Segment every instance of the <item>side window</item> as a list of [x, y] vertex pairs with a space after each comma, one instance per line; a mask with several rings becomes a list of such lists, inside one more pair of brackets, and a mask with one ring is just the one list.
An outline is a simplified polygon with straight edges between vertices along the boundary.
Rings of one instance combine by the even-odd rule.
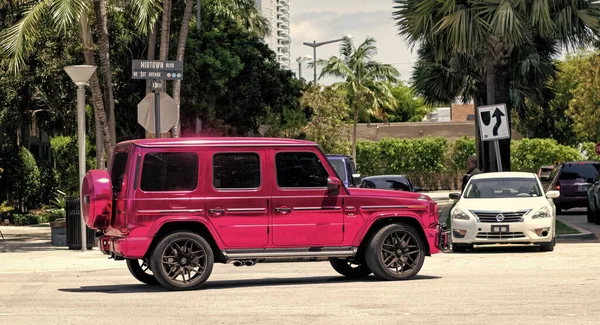
[[258, 154], [254, 153], [219, 153], [214, 155], [213, 160], [213, 186], [217, 189], [255, 189], [261, 186], [260, 158]]
[[276, 165], [277, 183], [280, 188], [323, 188], [327, 186], [328, 173], [327, 172], [317, 155], [311, 152], [282, 152], [275, 155]]
[[119, 152], [114, 155], [114, 157], [111, 169], [111, 182], [115, 192], [120, 192], [124, 177], [125, 177], [125, 173], [127, 165], [128, 157], [128, 152]]
[[152, 192], [153, 191], [191, 191], [196, 189], [198, 181], [198, 173], [199, 159], [197, 154], [186, 152], [174, 152], [170, 153], [149, 153], [145, 155], [143, 162], [141, 181], [140, 188], [144, 191]]

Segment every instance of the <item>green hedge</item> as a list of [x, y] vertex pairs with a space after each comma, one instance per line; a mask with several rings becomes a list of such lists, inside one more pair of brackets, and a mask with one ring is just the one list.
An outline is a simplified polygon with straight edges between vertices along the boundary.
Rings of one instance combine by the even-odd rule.
[[[53, 156], [55, 161], [58, 184], [57, 185], [58, 188], [69, 195], [77, 196], [79, 191], [78, 157], [78, 140], [76, 136], [71, 137], [67, 136], [58, 136], [51, 138], [50, 142]], [[94, 169], [96, 165], [95, 154], [95, 147], [86, 139], [86, 165], [87, 170]]]
[[[466, 159], [470, 156], [475, 155], [475, 138], [465, 136], [452, 141], [442, 137], [430, 137], [415, 139], [403, 139], [385, 138], [378, 142], [368, 141], [359, 141], [357, 145], [357, 169], [362, 175], [397, 174], [428, 175], [423, 178], [435, 178], [444, 173], [452, 178], [461, 176], [460, 173], [464, 172]], [[519, 171], [537, 172], [541, 166], [553, 164], [558, 161], [577, 161], [585, 159], [578, 149], [558, 144], [554, 139], [524, 139], [517, 141], [513, 141], [511, 145], [511, 170]], [[600, 156], [594, 154], [594, 143], [586, 143], [582, 145], [582, 150], [588, 150], [588, 159], [595, 160], [600, 160]]]

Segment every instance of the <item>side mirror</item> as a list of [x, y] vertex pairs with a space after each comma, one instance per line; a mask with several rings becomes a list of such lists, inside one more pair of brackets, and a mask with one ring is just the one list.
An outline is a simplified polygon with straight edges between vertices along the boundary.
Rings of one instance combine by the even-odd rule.
[[450, 199], [453, 200], [459, 200], [461, 195], [461, 193], [450, 193], [449, 196]]
[[341, 180], [337, 178], [335, 178], [329, 177], [327, 181], [327, 189], [328, 193], [333, 194], [338, 194], [342, 184]]
[[414, 186], [413, 189], [414, 192], [418, 192], [422, 191], [422, 188], [419, 186]]
[[551, 190], [546, 193], [546, 197], [550, 199], [555, 199], [560, 197], [560, 192], [555, 190]]
[[353, 185], [358, 186], [359, 186], [362, 180], [361, 178], [361, 174], [352, 174], [352, 181]]

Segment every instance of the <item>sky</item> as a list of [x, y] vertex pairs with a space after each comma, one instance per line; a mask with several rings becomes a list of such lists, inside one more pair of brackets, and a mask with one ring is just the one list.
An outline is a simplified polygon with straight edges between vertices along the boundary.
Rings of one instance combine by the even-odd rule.
[[[397, 30], [392, 15], [394, 5], [392, 0], [290, 0], [290, 29], [292, 41], [291, 46], [291, 66], [294, 73], [298, 74], [298, 64], [296, 60], [299, 56], [312, 55], [312, 48], [301, 44], [305, 42], [311, 42], [315, 40], [319, 42], [342, 38], [346, 35], [352, 35], [354, 41], [357, 46], [369, 36], [375, 38], [379, 52], [375, 59], [383, 63], [391, 64], [399, 70], [402, 80], [409, 80], [412, 72], [412, 67], [416, 59], [416, 48], [412, 52], [410, 47], [401, 36], [397, 35]], [[334, 55], [339, 55], [339, 42], [317, 47], [317, 59], [326, 59]], [[313, 69], [308, 67], [308, 62], [303, 62], [302, 77], [308, 80], [313, 80]], [[322, 78], [318, 83], [329, 84], [337, 80], [333, 78]]]

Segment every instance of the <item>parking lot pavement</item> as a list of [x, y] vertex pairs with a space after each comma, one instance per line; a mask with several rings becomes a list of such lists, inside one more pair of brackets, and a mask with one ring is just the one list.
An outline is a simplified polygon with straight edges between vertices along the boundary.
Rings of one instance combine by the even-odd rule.
[[561, 213], [562, 214], [557, 215], [557, 219], [564, 222], [568, 225], [573, 227], [580, 228], [593, 234], [598, 238], [600, 238], [600, 225], [596, 225], [593, 223], [587, 223], [586, 209], [574, 208]]
[[[84, 324], [118, 319], [122, 324], [187, 324], [199, 321], [210, 324], [397, 324], [597, 324], [600, 317], [600, 273], [600, 243], [587, 244], [558, 244], [554, 252], [540, 253], [537, 247], [486, 248], [463, 254], [441, 254], [428, 258], [418, 277], [411, 281], [383, 282], [371, 278], [350, 281], [336, 274], [327, 262], [280, 264], [259, 264], [255, 266], [237, 268], [230, 265], [217, 265], [204, 290], [188, 292], [168, 292], [159, 287], [150, 287], [137, 283], [129, 274], [123, 262], [110, 262], [119, 268], [105, 269], [105, 258], [96, 251], [97, 257], [67, 251], [55, 259], [56, 264], [71, 263], [72, 258], [96, 259], [96, 263], [85, 264], [73, 269], [66, 268], [56, 271], [0, 273], [0, 324]], [[0, 253], [0, 262], [17, 257], [19, 253]], [[40, 256], [45, 252], [31, 252], [32, 256]]]

